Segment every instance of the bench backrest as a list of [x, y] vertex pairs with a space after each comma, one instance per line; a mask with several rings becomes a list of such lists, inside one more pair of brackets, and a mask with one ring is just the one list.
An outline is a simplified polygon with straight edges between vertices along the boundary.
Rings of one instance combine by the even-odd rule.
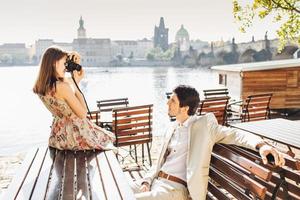
[[224, 125], [226, 122], [226, 111], [229, 99], [229, 97], [219, 97], [217, 98], [213, 98], [202, 100], [199, 105], [197, 112], [198, 115], [205, 115], [206, 113], [213, 112], [217, 119], [219, 124]]
[[[267, 188], [267, 196], [270, 197], [272, 196], [273, 198], [278, 197], [282, 199], [300, 199], [300, 184], [299, 186], [300, 180], [300, 161], [293, 158], [286, 154], [283, 154], [286, 162], [285, 166], [281, 168], [275, 167], [269, 164], [267, 165], [262, 164], [262, 161], [260, 156], [257, 152], [247, 149], [235, 146], [226, 146], [229, 148], [240, 156], [246, 157], [248, 159], [259, 164], [260, 165], [272, 171], [272, 176], [269, 182], [261, 181], [260, 179], [256, 179]], [[276, 191], [275, 185], [281, 185], [280, 190]], [[288, 191], [288, 197], [286, 191]]]
[[113, 115], [112, 130], [116, 136], [116, 146], [125, 146], [135, 144], [140, 144], [147, 143], [152, 141], [152, 119], [153, 105], [151, 104], [149, 105], [135, 106], [123, 108], [113, 109]]
[[[208, 190], [208, 198], [212, 200], [214, 196], [218, 199], [230, 199], [224, 190], [225, 190], [238, 199], [251, 199], [255, 198], [262, 199], [277, 199], [278, 197], [282, 199], [300, 199], [300, 189], [298, 184], [300, 180], [300, 176], [299, 169], [297, 172], [299, 161], [286, 157], [286, 166], [282, 168], [274, 168], [271, 164], [263, 165], [260, 157], [257, 152], [232, 145], [227, 145], [215, 144], [211, 160], [210, 173], [211, 180], [209, 181]], [[280, 186], [278, 191], [276, 186]]]

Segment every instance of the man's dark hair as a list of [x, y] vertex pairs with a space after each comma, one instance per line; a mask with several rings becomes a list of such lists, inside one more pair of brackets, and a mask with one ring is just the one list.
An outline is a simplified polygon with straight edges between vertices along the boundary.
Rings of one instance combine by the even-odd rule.
[[194, 115], [197, 109], [200, 102], [200, 99], [199, 94], [195, 88], [185, 85], [178, 85], [173, 91], [177, 96], [179, 100], [179, 105], [180, 107], [189, 106], [188, 114], [189, 116]]

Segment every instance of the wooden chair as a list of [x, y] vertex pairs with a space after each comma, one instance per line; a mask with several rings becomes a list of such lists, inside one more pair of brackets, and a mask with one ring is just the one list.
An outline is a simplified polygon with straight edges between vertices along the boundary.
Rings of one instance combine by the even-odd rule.
[[[140, 144], [142, 145], [142, 162], [144, 165], [144, 143], [147, 147], [148, 155], [150, 166], [152, 165], [150, 150], [150, 146], [149, 146], [152, 141], [152, 120], [153, 104], [147, 105], [137, 106], [122, 108], [113, 109], [113, 114], [112, 130], [115, 134], [116, 138], [115, 145], [119, 147], [134, 145], [134, 150], [135, 156], [134, 158], [136, 163], [138, 164], [137, 145]], [[129, 153], [131, 154], [132, 151], [130, 147]]]
[[224, 97], [228, 97], [228, 95], [229, 93], [227, 88], [221, 88], [219, 89], [211, 89], [203, 90], [204, 95], [205, 99], [213, 98]]
[[[229, 104], [228, 107], [232, 107], [228, 110], [227, 119], [227, 124], [233, 123], [236, 122], [244, 122], [262, 120], [269, 119], [270, 117], [270, 110], [269, 106], [272, 96], [273, 95], [270, 93], [265, 94], [249, 95], [244, 101], [240, 101], [234, 102]], [[235, 105], [236, 109], [232, 109]]]
[[[115, 99], [109, 99], [96, 101], [97, 105], [97, 106], [99, 109], [99, 113], [110, 113], [115, 108], [120, 108], [127, 107], [129, 103], [129, 102], [128, 98], [119, 98]], [[112, 127], [112, 122], [110, 121], [105, 121], [101, 120], [103, 121], [99, 122], [99, 126], [100, 126], [107, 129], [111, 131]]]
[[248, 96], [244, 103], [242, 107], [242, 112], [241, 119], [242, 117], [242, 122], [253, 121], [268, 119], [270, 118], [270, 110], [269, 106], [272, 96], [272, 94], [260, 94], [256, 95], [252, 95]]
[[286, 155], [285, 155], [286, 166], [282, 167], [283, 168], [275, 167], [270, 164], [264, 165], [261, 158], [257, 152], [247, 149], [231, 145], [216, 144], [214, 147], [211, 161], [209, 174], [210, 178], [208, 186], [208, 199], [232, 199], [233, 196], [238, 199], [300, 199], [300, 192], [299, 183], [300, 179], [299, 166], [300, 162]]
[[213, 112], [217, 119], [219, 124], [224, 125], [225, 125], [226, 121], [226, 111], [228, 102], [230, 98], [231, 97], [219, 97], [215, 98], [211, 98], [203, 100], [200, 102], [199, 107], [197, 113], [199, 115], [205, 115], [206, 113]]

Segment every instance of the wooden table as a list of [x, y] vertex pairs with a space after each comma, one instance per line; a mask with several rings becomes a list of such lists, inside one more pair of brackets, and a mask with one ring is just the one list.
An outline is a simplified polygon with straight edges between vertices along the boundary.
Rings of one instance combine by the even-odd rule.
[[300, 121], [294, 121], [278, 118], [277, 119], [273, 119], [258, 121], [247, 122], [243, 123], [231, 124], [230, 126], [246, 131], [247, 131], [265, 138], [267, 138], [277, 142], [280, 143], [284, 144], [290, 147], [294, 147], [295, 148], [300, 149]]
[[19, 170], [16, 174], [8, 189], [1, 198], [6, 200], [15, 199], [61, 199], [65, 200], [82, 199], [98, 199], [117, 200], [121, 199], [128, 200], [135, 199], [134, 195], [128, 184], [128, 182], [113, 152], [109, 151], [61, 151], [46, 147], [42, 147], [34, 149], [28, 153]]

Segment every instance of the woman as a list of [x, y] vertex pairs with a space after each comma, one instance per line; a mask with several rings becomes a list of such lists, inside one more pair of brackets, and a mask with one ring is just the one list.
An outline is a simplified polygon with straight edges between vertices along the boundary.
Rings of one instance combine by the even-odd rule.
[[[80, 57], [78, 53], [74, 52], [69, 54], [57, 47], [50, 47], [45, 52], [43, 56], [38, 77], [34, 86], [33, 91], [37, 94], [48, 109], [52, 114], [54, 116], [51, 133], [49, 140], [49, 146], [59, 149], [79, 150], [98, 149], [105, 150], [114, 148], [112, 144], [114, 140], [114, 135], [110, 132], [97, 126], [87, 119], [87, 109], [82, 95], [71, 78], [65, 78], [65, 74], [66, 70], [65, 65], [67, 56], [74, 56], [74, 60], [78, 65], [80, 62]], [[79, 72], [75, 70], [73, 73], [75, 81], [78, 85], [84, 76], [84, 71], [82, 68]]]

